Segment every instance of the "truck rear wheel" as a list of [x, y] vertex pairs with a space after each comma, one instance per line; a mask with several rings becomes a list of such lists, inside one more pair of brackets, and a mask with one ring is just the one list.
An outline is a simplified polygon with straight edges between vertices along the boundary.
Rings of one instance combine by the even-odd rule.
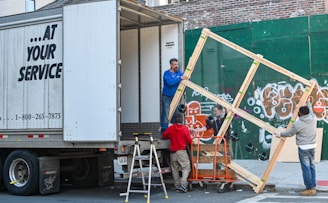
[[76, 159], [76, 164], [77, 164], [76, 168], [77, 170], [72, 173], [72, 183], [74, 187], [81, 188], [87, 187], [96, 186], [98, 182], [98, 166], [97, 159], [95, 158], [83, 158], [79, 159]]
[[39, 165], [37, 156], [26, 150], [16, 150], [11, 152], [4, 163], [3, 172], [3, 180], [6, 187], [10, 193], [17, 195], [30, 195], [35, 193], [38, 191], [39, 175]]
[[0, 158], [0, 191], [4, 189], [3, 177], [2, 173], [3, 175], [3, 163], [2, 165], [3, 160], [1, 156]]

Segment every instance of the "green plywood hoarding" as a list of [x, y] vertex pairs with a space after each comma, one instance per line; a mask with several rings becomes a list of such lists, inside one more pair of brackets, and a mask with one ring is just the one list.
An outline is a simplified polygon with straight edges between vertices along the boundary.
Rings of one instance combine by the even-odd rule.
[[[318, 122], [318, 127], [324, 127], [323, 150], [328, 144], [328, 82], [327, 78], [328, 74], [328, 15], [316, 16], [304, 17], [249, 23], [210, 28], [212, 31], [241, 46], [255, 53], [261, 54], [266, 58], [307, 79], [315, 78], [321, 87], [312, 95]], [[276, 127], [285, 127], [288, 123], [293, 109], [300, 95], [300, 90], [304, 88], [303, 85], [260, 64], [259, 68], [245, 95], [240, 107]], [[193, 81], [231, 103], [244, 79], [252, 62], [249, 58], [209, 38], [196, 65], [192, 78]], [[232, 131], [240, 136], [240, 141], [233, 144], [234, 158], [243, 159], [257, 159], [261, 152], [270, 153], [271, 135], [237, 115], [232, 122]], [[186, 119], [188, 125], [198, 130], [201, 136], [210, 136], [211, 132], [205, 128], [205, 119], [210, 114], [215, 103], [200, 95], [193, 90], [187, 89], [186, 100], [188, 105]], [[201, 30], [186, 31], [185, 38], [185, 57], [187, 62], [193, 51]], [[254, 146], [254, 150], [249, 152], [244, 148], [250, 143]], [[322, 159], [328, 159], [328, 151], [322, 150]]]

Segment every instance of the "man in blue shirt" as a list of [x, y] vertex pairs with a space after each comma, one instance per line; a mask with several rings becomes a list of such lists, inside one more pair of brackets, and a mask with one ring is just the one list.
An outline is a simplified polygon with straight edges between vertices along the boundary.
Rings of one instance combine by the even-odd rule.
[[163, 83], [164, 83], [161, 102], [161, 106], [162, 110], [161, 115], [161, 132], [163, 133], [168, 127], [168, 122], [169, 124], [168, 117], [171, 102], [176, 91], [181, 80], [186, 79], [186, 77], [182, 75], [184, 74], [178, 69], [178, 61], [175, 57], [170, 60], [170, 69], [169, 69], [164, 72], [163, 79]]

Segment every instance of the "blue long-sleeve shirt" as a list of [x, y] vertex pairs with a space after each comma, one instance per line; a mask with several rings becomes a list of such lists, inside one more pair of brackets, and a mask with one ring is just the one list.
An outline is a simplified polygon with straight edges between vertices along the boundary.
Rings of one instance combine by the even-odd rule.
[[181, 80], [181, 76], [184, 74], [182, 72], [178, 70], [177, 72], [171, 72], [170, 70], [166, 70], [164, 73], [163, 80], [164, 78], [164, 85], [162, 94], [166, 96], [173, 97], [176, 91]]

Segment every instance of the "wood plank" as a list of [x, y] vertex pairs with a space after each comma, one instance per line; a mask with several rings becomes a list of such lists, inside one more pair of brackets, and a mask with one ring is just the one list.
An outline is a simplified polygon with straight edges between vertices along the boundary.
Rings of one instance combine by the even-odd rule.
[[290, 77], [291, 78], [296, 80], [306, 85], [307, 86], [311, 86], [311, 83], [306, 79], [290, 71], [289, 71], [282, 67], [264, 58], [260, 57], [252, 52], [244, 48], [243, 48], [236, 44], [220, 36], [219, 36], [212, 32], [208, 29], [204, 28], [203, 31], [203, 33], [205, 29], [205, 33], [210, 37], [215, 40], [249, 57], [269, 67], [274, 70]]
[[[234, 108], [238, 108], [250, 84], [253, 79], [258, 68], [260, 64], [258, 61], [254, 60], [247, 74], [245, 79], [238, 92], [238, 93], [235, 98], [232, 105]], [[227, 114], [226, 118], [223, 123], [219, 131], [218, 132], [217, 136], [222, 135], [224, 135], [227, 130], [229, 127], [235, 114], [233, 111], [228, 111]], [[220, 143], [222, 139], [219, 139], [218, 143], [219, 142]], [[258, 55], [259, 57], [263, 57], [262, 55]]]
[[[187, 67], [185, 68], [184, 75], [185, 76], [189, 79], [190, 78], [196, 64], [202, 51], [208, 37], [206, 32], [202, 31], [201, 35], [197, 43], [192, 55], [189, 60]], [[182, 97], [184, 93], [185, 87], [185, 86], [181, 81], [174, 96], [170, 105], [170, 109], [168, 117], [169, 122], [171, 120], [175, 110], [179, 104]]]
[[236, 163], [232, 161], [231, 162], [228, 166], [229, 168], [233, 170], [240, 176], [248, 183], [252, 183], [252, 184], [257, 186], [257, 185], [261, 184], [261, 179], [254, 174], [240, 166]]
[[214, 94], [206, 90], [194, 83], [189, 80], [184, 80], [180, 83], [182, 83], [191, 88], [192, 89], [196, 90], [199, 93], [211, 100], [216, 102], [226, 108], [245, 119], [253, 123], [261, 128], [265, 129], [267, 131], [272, 133], [276, 132], [277, 129], [265, 122], [261, 120], [241, 109], [233, 107], [231, 104], [218, 97]]
[[[286, 140], [284, 146], [278, 157], [277, 161], [280, 162], [299, 162], [298, 153], [298, 147], [296, 144], [296, 136], [294, 136], [287, 139]], [[317, 128], [316, 135], [316, 143], [317, 145], [315, 149], [315, 162], [317, 162], [317, 163], [321, 161], [322, 143], [323, 135], [323, 128]], [[270, 150], [270, 160], [280, 140], [280, 139], [273, 136], [272, 138]]]
[[[277, 130], [272, 126], [253, 116], [249, 114], [241, 109], [237, 108], [240, 104], [242, 97], [239, 99], [236, 97], [233, 105], [222, 100], [218, 98], [213, 94], [207, 91], [195, 84], [188, 80], [181, 81], [170, 107], [170, 112], [169, 119], [172, 119], [173, 113], [180, 101], [186, 86], [191, 88], [210, 99], [230, 110], [228, 114], [230, 121], [234, 115], [234, 114], [238, 114], [245, 119], [264, 129], [269, 132], [273, 133]], [[272, 69], [277, 71], [308, 86], [312, 89], [306, 89], [307, 93], [312, 91], [313, 88], [312, 83], [304, 78], [293, 73], [287, 70], [282, 67], [271, 62], [261, 56], [255, 54], [223, 38], [215, 34], [207, 29], [203, 29], [202, 34], [205, 38], [210, 37], [247, 56], [252, 58], [256, 61], [261, 63], [267, 66]], [[266, 180], [275, 164], [275, 161], [270, 161], [267, 169], [261, 179], [232, 161], [228, 164], [229, 168], [236, 172], [236, 176], [243, 180], [248, 182], [253, 188], [255, 192], [259, 192], [263, 190]], [[201, 37], [198, 42], [195, 50], [191, 58], [184, 74], [189, 79], [201, 52], [205, 43], [206, 39], [201, 41]], [[277, 149], [274, 154], [273, 159], [279, 154], [284, 143], [285, 138], [281, 139]], [[252, 78], [247, 76], [241, 89], [244, 88], [247, 90], [248, 85]], [[229, 121], [227, 121], [219, 134], [224, 134], [221, 132], [225, 132], [226, 128], [228, 127]], [[290, 121], [294, 121], [296, 117], [291, 117], [294, 118]], [[256, 70], [252, 73], [255, 74]], [[193, 174], [195, 171], [193, 168]], [[304, 92], [303, 96], [306, 94]], [[200, 42], [203, 41], [203, 44]], [[213, 176], [213, 169], [212, 174]]]
[[[199, 156], [199, 160], [198, 163], [214, 163], [214, 159], [216, 159], [216, 163], [225, 163], [225, 161], [226, 161], [224, 156]], [[230, 156], [225, 157], [227, 158], [227, 164], [230, 164], [231, 160]], [[194, 160], [198, 159], [197, 158], [197, 156], [194, 156]]]
[[255, 192], [256, 186], [254, 183], [251, 182], [248, 182], [248, 180], [237, 174], [236, 175], [237, 179], [238, 179], [247, 183], [252, 187]]
[[[281, 138], [279, 143], [265, 171], [264, 174], [261, 179], [262, 182], [263, 183], [258, 185], [255, 191], [257, 193], [262, 192], [263, 189], [267, 180], [273, 169], [277, 161], [279, 155], [284, 145], [287, 138]], [[293, 114], [287, 127], [288, 130], [292, 125], [298, 116], [298, 111], [299, 107], [305, 105], [306, 102], [309, 96], [316, 85], [316, 83], [315, 82], [311, 80], [310, 83], [312, 84], [309, 86], [307, 86], [299, 102], [294, 110]]]
[[[224, 145], [222, 144], [218, 144], [215, 148], [215, 145], [213, 144], [192, 144], [192, 151], [198, 151], [196, 150], [203, 151], [214, 152], [216, 147], [216, 151], [219, 152], [224, 152]], [[229, 149], [229, 145], [226, 145], [226, 149], [228, 150]]]
[[[214, 170], [212, 169], [198, 169], [198, 179], [213, 178], [214, 176]], [[225, 178], [226, 171], [224, 170], [216, 170], [216, 172], [215, 179], [224, 178]], [[232, 179], [236, 179], [236, 175], [234, 171], [229, 169], [228, 172], [228, 176], [232, 177], [230, 178]], [[195, 173], [193, 177], [194, 179], [196, 176], [197, 171], [195, 169]]]

